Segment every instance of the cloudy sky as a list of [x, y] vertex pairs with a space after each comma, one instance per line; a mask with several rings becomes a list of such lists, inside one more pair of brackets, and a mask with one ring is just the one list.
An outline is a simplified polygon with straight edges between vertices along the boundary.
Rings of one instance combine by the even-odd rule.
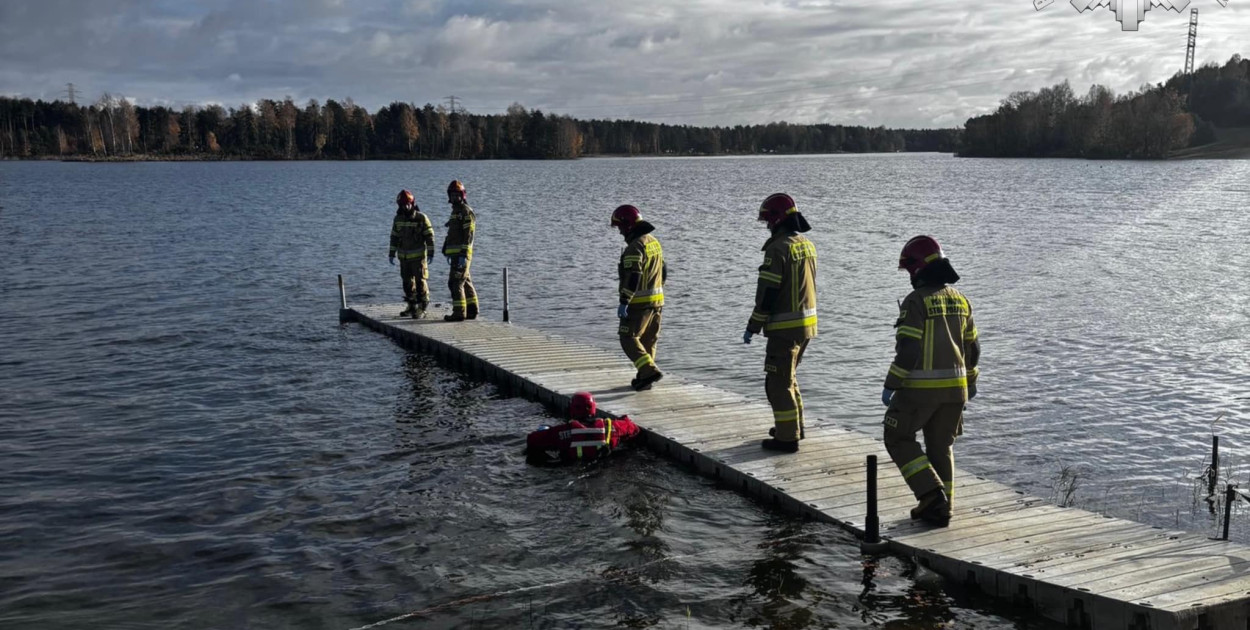
[[[1137, 32], [1125, 32], [1107, 8], [1079, 14], [1067, 0], [1058, 0], [1039, 12], [1026, 0], [0, 0], [0, 94], [50, 99], [64, 96], [67, 82], [75, 84], [82, 100], [108, 92], [143, 103], [236, 105], [262, 98], [350, 98], [372, 110], [394, 100], [437, 103], [454, 94], [473, 113], [500, 112], [512, 102], [581, 118], [630, 118], [704, 125], [789, 121], [882, 125], [900, 127], [958, 126], [970, 116], [990, 111], [1008, 92], [1037, 88], [1068, 79], [1078, 93], [1098, 82], [1122, 92], [1165, 79], [1183, 66], [1189, 15], [1153, 8]], [[1201, 14], [1198, 60], [1224, 62], [1234, 53], [1250, 54], [1250, 0], [1190, 0]]]

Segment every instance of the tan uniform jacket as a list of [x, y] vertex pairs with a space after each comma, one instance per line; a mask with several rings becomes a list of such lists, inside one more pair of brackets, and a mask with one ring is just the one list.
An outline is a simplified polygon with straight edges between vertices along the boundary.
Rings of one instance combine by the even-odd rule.
[[811, 339], [817, 336], [817, 303], [816, 286], [817, 254], [813, 243], [800, 233], [783, 231], [771, 237], [764, 245], [764, 263], [760, 266], [754, 309], [746, 328], [753, 333], [763, 332], [766, 337], [793, 340]]
[[[618, 265], [620, 304], [627, 304], [634, 308], [654, 308], [663, 306], [664, 302], [663, 286], [664, 276], [664, 262], [661, 243], [648, 233], [637, 237], [625, 245]], [[640, 275], [637, 287], [631, 287], [630, 278], [635, 273]]]
[[430, 220], [427, 216], [419, 211], [410, 214], [400, 211], [395, 215], [390, 238], [390, 254], [395, 255], [401, 260], [424, 259], [433, 255], [434, 241], [434, 234]]
[[896, 323], [896, 355], [885, 381], [885, 387], [892, 390], [907, 389], [912, 398], [937, 403], [967, 401], [969, 387], [975, 388], [979, 355], [978, 332], [973, 319], [971, 304], [959, 291], [950, 286], [926, 287], [912, 291], [901, 304], [899, 317]]
[[461, 203], [453, 206], [453, 210], [446, 226], [448, 230], [442, 249], [442, 255], [451, 257], [464, 256], [467, 260], [472, 260], [474, 238], [476, 225], [474, 212], [468, 204]]

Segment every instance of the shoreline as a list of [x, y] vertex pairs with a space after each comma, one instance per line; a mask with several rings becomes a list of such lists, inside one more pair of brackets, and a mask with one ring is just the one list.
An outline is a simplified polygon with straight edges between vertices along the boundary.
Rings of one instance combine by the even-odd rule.
[[141, 154], [121, 156], [92, 156], [88, 155], [54, 156], [45, 155], [24, 157], [10, 156], [0, 157], [0, 161], [41, 161], [97, 163], [164, 162], [351, 162], [378, 161], [415, 162], [452, 161], [569, 161], [583, 159], [622, 158], [687, 158], [801, 156], [847, 155], [875, 155], [917, 153], [936, 153], [954, 156], [954, 152], [926, 151], [890, 151], [850, 152], [840, 151], [820, 153], [731, 153], [709, 154], [667, 154], [659, 153], [619, 154], [607, 153], [582, 155], [571, 158], [468, 158], [388, 157], [384, 156], [363, 158], [339, 157], [300, 157], [216, 156], [204, 154], [184, 155], [163, 155]]

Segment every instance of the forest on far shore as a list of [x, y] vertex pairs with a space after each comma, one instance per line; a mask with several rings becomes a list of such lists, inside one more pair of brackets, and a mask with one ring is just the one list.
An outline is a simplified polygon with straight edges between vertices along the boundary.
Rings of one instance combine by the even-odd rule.
[[300, 107], [290, 99], [259, 101], [230, 108], [220, 106], [146, 107], [105, 94], [92, 105], [0, 97], [0, 158], [39, 159], [567, 159], [590, 155], [725, 155], [853, 153], [917, 151], [954, 153], [969, 157], [1165, 158], [1176, 151], [1215, 142], [1218, 128], [1250, 128], [1250, 62], [1235, 54], [1225, 65], [1207, 64], [1188, 76], [1180, 72], [1164, 82], [1121, 96], [1098, 84], [1079, 97], [1066, 81], [1051, 87], [1008, 95], [994, 113], [969, 119], [963, 129], [913, 129], [777, 122], [761, 125], [699, 127], [628, 120], [581, 120], [512, 104], [503, 114], [479, 114], [438, 106], [394, 102], [372, 113], [350, 100], [309, 101]]
[[145, 107], [105, 94], [95, 104], [83, 105], [62, 101], [35, 101], [0, 97], [0, 158], [165, 159], [564, 159], [590, 155], [697, 155], [928, 151], [953, 152], [958, 138], [957, 129], [907, 130], [822, 124], [806, 125], [784, 123], [727, 127], [701, 127], [623, 120], [580, 120], [513, 105], [503, 114], [480, 114], [428, 104], [422, 107], [396, 101], [372, 113], [348, 100], [309, 101], [300, 107], [289, 98], [280, 101], [266, 99], [228, 109], [221, 106]]
[[1077, 97], [1067, 82], [1034, 92], [1012, 93], [994, 113], [967, 120], [957, 154], [972, 157], [1055, 157], [1160, 159], [1182, 149], [1215, 142], [1218, 128], [1250, 127], [1250, 61], [1235, 54], [1225, 65], [1207, 64], [1190, 75], [1178, 73], [1165, 82], [1120, 97], [1104, 86], [1094, 85], [1082, 96]]

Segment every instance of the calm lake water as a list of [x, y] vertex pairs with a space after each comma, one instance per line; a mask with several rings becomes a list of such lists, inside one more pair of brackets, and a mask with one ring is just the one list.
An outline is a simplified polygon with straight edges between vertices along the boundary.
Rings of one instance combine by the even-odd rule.
[[[621, 244], [607, 217], [616, 204], [634, 202], [657, 227], [670, 266], [661, 367], [762, 400], [762, 344], [741, 345], [765, 231], [754, 217], [768, 192], [790, 191], [812, 223], [820, 258], [821, 331], [799, 373], [811, 415], [876, 433], [897, 301], [909, 288], [895, 261], [903, 241], [919, 232], [936, 235], [961, 273], [983, 337], [983, 376], [957, 449], [957, 464], [1033, 494], [1148, 523], [1214, 534], [1217, 522], [1195, 491], [1214, 430], [1223, 439], [1224, 474], [1246, 482], [1250, 449], [1250, 297], [1245, 278], [1250, 220], [1250, 162], [1129, 163], [1031, 160], [961, 160], [938, 154], [714, 159], [588, 159], [575, 162], [0, 164], [0, 628], [355, 628], [414, 612], [387, 628], [861, 628], [1049, 628], [1042, 621], [962, 592], [897, 557], [865, 562], [852, 538], [834, 528], [790, 518], [642, 451], [584, 468], [542, 469], [526, 466], [520, 453], [526, 432], [552, 419], [536, 404], [509, 397], [356, 326], [338, 325], [336, 274], [345, 274], [352, 302], [399, 301], [399, 273], [385, 261], [394, 194], [407, 187], [433, 216], [440, 243], [448, 210], [441, 193], [451, 178], [464, 179], [480, 222], [474, 269], [487, 318], [500, 316], [501, 270], [510, 267], [514, 321], [615, 349], [615, 262]], [[448, 298], [441, 257], [430, 281], [437, 301]], [[1234, 538], [1250, 540], [1250, 513], [1235, 517]]]

